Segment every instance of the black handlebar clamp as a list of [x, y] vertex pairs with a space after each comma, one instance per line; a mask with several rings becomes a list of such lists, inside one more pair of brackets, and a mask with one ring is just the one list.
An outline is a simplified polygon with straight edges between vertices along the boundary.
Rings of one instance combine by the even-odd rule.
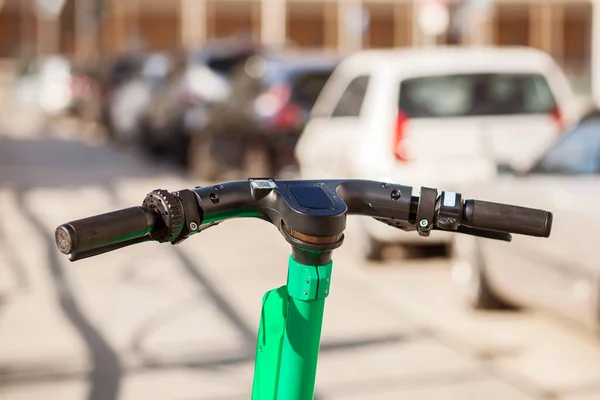
[[437, 191], [438, 190], [426, 187], [421, 187], [420, 198], [417, 210], [417, 231], [420, 236], [428, 237], [434, 225], [437, 199]]

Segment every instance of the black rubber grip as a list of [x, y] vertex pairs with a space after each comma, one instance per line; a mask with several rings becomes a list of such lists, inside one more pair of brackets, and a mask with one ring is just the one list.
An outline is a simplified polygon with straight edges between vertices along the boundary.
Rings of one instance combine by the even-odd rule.
[[518, 206], [475, 200], [467, 200], [464, 202], [463, 215], [463, 220], [461, 225], [474, 228], [512, 233], [538, 237], [549, 237], [551, 230], [553, 217], [552, 213], [544, 210], [527, 208]]
[[65, 254], [70, 254], [74, 252], [81, 252], [94, 249], [144, 236], [152, 230], [158, 219], [157, 213], [145, 207], [139, 206], [124, 209], [87, 218], [66, 223], [58, 227], [55, 232], [55, 238], [58, 249]]

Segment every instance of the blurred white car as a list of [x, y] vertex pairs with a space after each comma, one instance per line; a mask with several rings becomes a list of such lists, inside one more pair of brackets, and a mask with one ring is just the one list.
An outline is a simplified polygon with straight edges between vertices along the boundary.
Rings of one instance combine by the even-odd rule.
[[[524, 169], [576, 118], [579, 104], [564, 74], [551, 57], [540, 51], [524, 47], [485, 48], [436, 47], [435, 49], [371, 50], [360, 52], [345, 59], [334, 72], [321, 93], [297, 145], [296, 152], [302, 178], [358, 178], [398, 182], [416, 187], [427, 186], [459, 191], [464, 183], [489, 179], [495, 175], [497, 162], [506, 162], [518, 169]], [[407, 234], [371, 219], [364, 219], [364, 255], [371, 260], [380, 258], [385, 245], [390, 243], [448, 244], [452, 235], [436, 231], [427, 239]]]
[[67, 59], [61, 56], [47, 56], [33, 61], [27, 68], [23, 76], [18, 79], [15, 86], [15, 94], [16, 100], [21, 106], [32, 107], [36, 108], [49, 115], [57, 115], [63, 113], [70, 107], [72, 100], [71, 81], [72, 83], [71, 64]]
[[140, 137], [140, 122], [142, 118], [148, 110], [151, 104], [153, 90], [162, 83], [172, 67], [171, 61], [167, 54], [159, 53], [151, 53], [140, 63], [138, 72], [135, 68], [131, 75], [126, 77], [125, 82], [116, 88], [109, 110], [115, 137], [118, 142], [126, 144], [135, 143]]
[[477, 184], [465, 191], [471, 197], [484, 197], [488, 200], [516, 204], [525, 204], [529, 207], [550, 210], [553, 214], [553, 226], [550, 238], [543, 239], [514, 235], [511, 243], [456, 235], [452, 259], [454, 279], [465, 286], [469, 301], [476, 308], [495, 308], [506, 304], [546, 309], [584, 323], [595, 329], [600, 328], [600, 267], [596, 245], [600, 243], [596, 224], [600, 222], [600, 112], [596, 111], [583, 119], [574, 129], [567, 133], [543, 154], [529, 171], [503, 174], [489, 183]]

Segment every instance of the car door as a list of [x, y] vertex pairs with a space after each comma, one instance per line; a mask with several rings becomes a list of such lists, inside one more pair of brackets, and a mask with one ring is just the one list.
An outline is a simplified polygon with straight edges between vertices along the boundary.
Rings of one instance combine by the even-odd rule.
[[332, 78], [337, 81], [325, 87], [323, 92], [314, 108], [310, 119], [307, 123], [296, 147], [296, 156], [300, 164], [301, 173], [303, 178], [344, 178], [349, 177], [348, 172], [349, 168], [347, 164], [349, 148], [348, 144], [356, 133], [360, 131], [361, 119], [361, 112], [371, 76], [364, 74], [358, 75], [342, 74]]
[[597, 203], [600, 193], [600, 117], [584, 122], [549, 149], [526, 176], [503, 179], [493, 187], [495, 200], [551, 210], [554, 217], [551, 237], [547, 239], [534, 238], [515, 235], [511, 244], [486, 242], [483, 245], [486, 266], [490, 271], [491, 277], [502, 291], [520, 302], [553, 310], [583, 322], [595, 323], [597, 278], [598, 270], [596, 259], [596, 226], [600, 218]]

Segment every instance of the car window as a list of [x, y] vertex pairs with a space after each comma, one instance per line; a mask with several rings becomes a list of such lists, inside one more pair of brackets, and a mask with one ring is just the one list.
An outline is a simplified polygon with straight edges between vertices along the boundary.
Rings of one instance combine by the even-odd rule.
[[308, 110], [312, 109], [320, 93], [331, 74], [332, 70], [326, 71], [303, 71], [295, 73], [291, 78], [291, 100], [297, 104]]
[[352, 80], [342, 95], [333, 112], [332, 117], [338, 117], [359, 116], [367, 89], [369, 81], [369, 76], [364, 75], [355, 78]]
[[531, 172], [541, 174], [580, 175], [587, 175], [600, 173], [600, 118], [593, 118], [580, 123], [574, 130], [567, 134], [548, 151], [532, 169]]
[[404, 80], [400, 85], [399, 108], [410, 118], [454, 117], [526, 114], [549, 114], [555, 106], [555, 100], [552, 92], [544, 76], [539, 74], [457, 74], [455, 75], [440, 75], [415, 78]]

